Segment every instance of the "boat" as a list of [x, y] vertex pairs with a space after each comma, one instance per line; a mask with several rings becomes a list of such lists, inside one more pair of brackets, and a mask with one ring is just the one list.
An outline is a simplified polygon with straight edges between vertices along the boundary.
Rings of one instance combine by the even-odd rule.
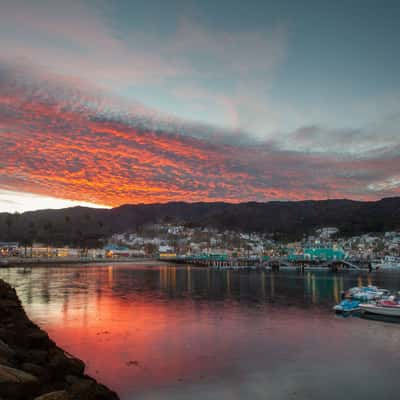
[[363, 302], [367, 302], [379, 299], [390, 296], [390, 291], [386, 289], [379, 288], [376, 286], [366, 286], [362, 287], [354, 287], [345, 292], [344, 297], [350, 299], [357, 300]]
[[400, 270], [400, 257], [390, 256], [385, 256], [384, 258], [380, 260], [376, 260], [372, 262], [372, 268], [378, 270], [391, 270], [396, 269]]
[[368, 313], [380, 315], [385, 316], [400, 317], [400, 304], [399, 300], [383, 300], [373, 304], [368, 303], [364, 304], [360, 304], [360, 310], [364, 313]]
[[334, 306], [333, 308], [335, 312], [340, 313], [344, 313], [348, 312], [359, 311], [360, 309], [360, 301], [355, 300], [351, 300], [345, 299], [340, 303]]

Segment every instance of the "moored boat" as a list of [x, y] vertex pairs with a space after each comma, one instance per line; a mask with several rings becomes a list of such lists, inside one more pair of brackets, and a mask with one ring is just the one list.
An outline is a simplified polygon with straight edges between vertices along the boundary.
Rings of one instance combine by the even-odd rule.
[[398, 301], [394, 300], [385, 300], [372, 304], [368, 303], [364, 304], [360, 304], [360, 309], [362, 312], [380, 315], [385, 316], [391, 316], [400, 317], [400, 305]]
[[390, 256], [385, 256], [383, 259], [374, 261], [372, 263], [372, 268], [378, 270], [391, 270], [396, 269], [400, 270], [400, 257]]
[[356, 311], [360, 310], [359, 304], [360, 306], [360, 302], [356, 300], [350, 300], [346, 299], [341, 302], [333, 307], [334, 311], [338, 313], [344, 313]]
[[350, 299], [357, 300], [363, 302], [367, 302], [375, 300], [381, 299], [390, 295], [390, 291], [386, 289], [379, 288], [375, 286], [368, 286], [366, 287], [354, 287], [345, 292], [344, 297]]

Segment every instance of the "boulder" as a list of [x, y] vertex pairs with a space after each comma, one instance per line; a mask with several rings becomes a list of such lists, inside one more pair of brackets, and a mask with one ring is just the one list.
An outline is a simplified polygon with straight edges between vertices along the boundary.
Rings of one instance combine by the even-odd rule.
[[13, 357], [15, 355], [15, 351], [10, 348], [5, 342], [0, 339], [0, 357], [9, 358]]
[[56, 391], [41, 395], [41, 396], [35, 398], [34, 400], [73, 400], [70, 396], [65, 390], [60, 390], [62, 391]]
[[15, 329], [9, 330], [11, 329], [6, 329], [6, 328], [3, 324], [4, 319], [0, 318], [1, 323], [0, 332], [0, 339], [4, 342], [11, 346], [14, 344], [15, 344], [16, 340]]
[[6, 366], [0, 364], [0, 396], [3, 396], [7, 398], [23, 399], [27, 399], [33, 394], [37, 392], [39, 388], [39, 383], [38, 379], [34, 376], [30, 374], [23, 371]]
[[80, 360], [71, 356], [66, 355], [61, 349], [55, 348], [50, 351], [49, 356], [49, 361], [48, 366], [51, 370], [55, 378], [56, 377], [63, 377], [67, 375], [82, 375], [85, 368], [85, 364]]
[[34, 350], [18, 349], [17, 356], [17, 358], [23, 362], [27, 362], [35, 364], [42, 365], [46, 363], [48, 358], [48, 352], [44, 350]]
[[88, 379], [80, 379], [74, 382], [71, 386], [70, 385], [69, 391], [74, 399], [79, 400], [96, 400], [95, 393], [96, 386], [96, 382], [92, 380]]
[[119, 400], [119, 398], [117, 394], [109, 389], [105, 386], [101, 384], [96, 384], [95, 390], [94, 391], [95, 395], [94, 399], [99, 400]]
[[48, 382], [50, 378], [50, 375], [46, 368], [42, 366], [27, 362], [21, 365], [21, 369], [24, 371], [29, 373], [39, 378], [39, 379], [41, 383]]
[[37, 349], [41, 349], [46, 350], [52, 342], [50, 340], [47, 333], [41, 330], [36, 330], [26, 335], [27, 345], [27, 347]]
[[70, 385], [72, 385], [77, 382], [81, 379], [83, 379], [77, 376], [73, 375], [66, 375], [65, 378], [65, 382]]
[[120, 400], [116, 393], [111, 391], [104, 386], [97, 383], [94, 379], [87, 377], [73, 380], [73, 384], [67, 389], [71, 396], [75, 400]]
[[[0, 355], [0, 365], [11, 366], [12, 366], [12, 364], [8, 358], [5, 358]], [[2, 400], [1, 397], [0, 400]]]

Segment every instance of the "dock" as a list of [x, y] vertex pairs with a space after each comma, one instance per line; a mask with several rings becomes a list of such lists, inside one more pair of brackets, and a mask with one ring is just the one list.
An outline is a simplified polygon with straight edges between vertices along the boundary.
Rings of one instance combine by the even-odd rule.
[[330, 271], [334, 272], [347, 271], [354, 271], [366, 269], [360, 266], [345, 260], [320, 261], [314, 260], [304, 260], [288, 261], [283, 258], [265, 260], [261, 257], [230, 257], [214, 255], [178, 255], [170, 257], [160, 257], [158, 260], [176, 264], [188, 264], [194, 266], [205, 267], [218, 270], [261, 270], [278, 271], [282, 270], [301, 271]]

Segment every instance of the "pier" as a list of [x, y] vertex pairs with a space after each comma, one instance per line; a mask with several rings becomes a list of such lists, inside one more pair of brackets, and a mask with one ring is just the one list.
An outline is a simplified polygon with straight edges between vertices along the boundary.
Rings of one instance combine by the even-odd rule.
[[310, 260], [306, 259], [302, 260], [289, 261], [283, 258], [270, 259], [266, 260], [261, 257], [230, 257], [225, 255], [207, 254], [199, 255], [176, 255], [168, 257], [160, 257], [158, 261], [162, 261], [177, 264], [189, 264], [194, 266], [205, 267], [220, 270], [263, 270], [278, 271], [282, 270], [303, 271], [330, 271], [334, 272], [349, 271], [353, 271], [365, 269], [353, 263], [343, 260], [334, 260], [330, 261], [320, 260]]

